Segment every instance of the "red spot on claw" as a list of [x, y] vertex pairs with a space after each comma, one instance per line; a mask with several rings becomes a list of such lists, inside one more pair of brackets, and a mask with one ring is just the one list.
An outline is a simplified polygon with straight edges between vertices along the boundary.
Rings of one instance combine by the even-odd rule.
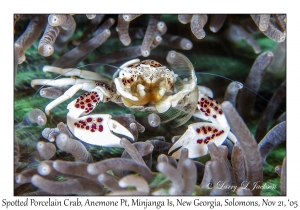
[[200, 133], [201, 129], [200, 131], [200, 128], [197, 128], [196, 131], [198, 133]]
[[103, 130], [103, 126], [101, 125], [100, 124], [98, 129], [101, 133]]
[[86, 126], [86, 130], [89, 130], [89, 126]]
[[203, 140], [204, 139], [198, 139], [197, 142], [197, 144], [201, 144]]
[[92, 122], [92, 118], [87, 118], [87, 122]]
[[216, 118], [216, 115], [213, 115], [213, 118]]
[[102, 122], [104, 120], [101, 118], [97, 118], [97, 122]]
[[93, 128], [91, 129], [96, 129], [97, 127], [97, 126], [94, 122], [91, 127]]
[[75, 104], [75, 107], [78, 108], [79, 108], [79, 104]]

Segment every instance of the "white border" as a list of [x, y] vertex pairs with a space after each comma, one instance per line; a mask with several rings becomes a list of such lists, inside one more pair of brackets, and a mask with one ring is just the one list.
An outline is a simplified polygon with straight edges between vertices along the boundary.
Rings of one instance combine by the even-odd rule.
[[[13, 176], [13, 106], [13, 23], [12, 18], [14, 13], [89, 13], [163, 13], [169, 13], [173, 14], [180, 13], [235, 13], [239, 14], [256, 13], [287, 13], [287, 31], [288, 35], [287, 44], [287, 93], [288, 127], [287, 134], [288, 138], [287, 147], [287, 166], [288, 170], [287, 189], [287, 197], [268, 197], [267, 199], [276, 201], [283, 200], [287, 204], [288, 200], [299, 200], [297, 194], [300, 187], [298, 177], [300, 173], [298, 157], [299, 151], [299, 122], [296, 121], [296, 117], [299, 113], [297, 106], [298, 102], [299, 76], [299, 66], [296, 62], [299, 58], [299, 17], [296, 4], [276, 0], [226, 1], [222, 0], [214, 1], [180, 1], [180, 3], [175, 3], [175, 1], [143, 1], [139, 0], [131, 1], [105, 1], [105, 3], [98, 0], [90, 1], [62, 1], [54, 0], [48, 1], [28, 0], [14, 1], [6, 1], [1, 6], [1, 13], [2, 17], [0, 38], [1, 42], [1, 55], [2, 71], [1, 92], [1, 111], [2, 119], [0, 123], [1, 130], [4, 135], [1, 139], [1, 180], [0, 184], [1, 188], [1, 208], [3, 208], [3, 199], [11, 200], [20, 199], [26, 199], [21, 197], [13, 197], [13, 188], [12, 186]], [[204, 200], [220, 200], [223, 204], [225, 199], [233, 199], [230, 197], [197, 197]], [[267, 197], [249, 197], [237, 198], [235, 199], [244, 200], [256, 200], [260, 202]], [[120, 199], [120, 197], [93, 197], [94, 200], [111, 200]], [[187, 201], [197, 199], [193, 197], [179, 197]], [[159, 198], [143, 197], [143, 199], [159, 200], [163, 199], [162, 197]], [[95, 209], [106, 209], [102, 207], [94, 207]], [[62, 201], [65, 197], [56, 198]], [[22, 207], [28, 209], [33, 209], [33, 207]], [[110, 209], [116, 209], [120, 207], [110, 207]], [[131, 207], [131, 209], [137, 209], [137, 207]], [[9, 208], [10, 209], [17, 209], [17, 207]], [[228, 209], [233, 207], [222, 207]], [[171, 199], [175, 200], [177, 198], [173, 197]], [[42, 197], [40, 200], [47, 199]]]

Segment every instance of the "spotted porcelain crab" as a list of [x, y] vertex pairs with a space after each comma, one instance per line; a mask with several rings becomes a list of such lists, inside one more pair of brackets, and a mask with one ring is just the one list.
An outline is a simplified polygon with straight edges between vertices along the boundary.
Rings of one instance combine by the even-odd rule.
[[120, 138], [113, 133], [115, 133], [123, 135], [133, 139], [132, 135], [123, 125], [112, 119], [112, 116], [108, 114], [90, 114], [99, 102], [112, 102], [123, 105], [131, 109], [156, 113], [159, 115], [163, 123], [172, 123], [174, 127], [182, 125], [190, 119], [192, 115], [211, 122], [200, 122], [189, 125], [187, 130], [169, 150], [173, 157], [178, 158], [182, 148], [189, 148], [189, 158], [199, 157], [207, 154], [207, 144], [212, 141], [219, 145], [228, 137], [235, 143], [236, 139], [230, 131], [229, 126], [218, 102], [213, 99], [211, 90], [202, 86], [197, 86], [197, 78], [193, 66], [187, 57], [177, 52], [172, 51], [167, 54], [167, 60], [172, 68], [170, 69], [153, 60], [147, 60], [141, 61], [137, 59], [132, 60], [125, 63], [117, 70], [111, 79], [94, 72], [76, 69], [63, 69], [51, 66], [44, 66], [43, 72], [53, 72], [67, 76], [71, 76], [71, 78], [63, 78], [55, 80], [39, 79], [33, 80], [31, 84], [33, 86], [37, 85], [60, 86], [72, 85], [65, 93], [47, 105], [45, 109], [46, 114], [49, 115], [51, 109], [74, 96], [80, 90], [89, 91], [68, 104], [67, 124], [70, 130], [75, 136], [81, 140], [91, 144], [112, 147], [121, 147], [120, 143]]

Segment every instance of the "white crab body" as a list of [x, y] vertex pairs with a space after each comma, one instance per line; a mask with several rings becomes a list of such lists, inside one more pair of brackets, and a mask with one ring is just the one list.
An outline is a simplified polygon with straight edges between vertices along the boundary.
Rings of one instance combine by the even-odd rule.
[[143, 61], [134, 63], [128, 66], [122, 68], [119, 73], [119, 77], [114, 79], [117, 91], [122, 96], [122, 100], [125, 106], [129, 107], [144, 106], [154, 104], [163, 99], [166, 95], [174, 93], [174, 84], [176, 80], [177, 75], [171, 70], [157, 62], [152, 60], [145, 60]]

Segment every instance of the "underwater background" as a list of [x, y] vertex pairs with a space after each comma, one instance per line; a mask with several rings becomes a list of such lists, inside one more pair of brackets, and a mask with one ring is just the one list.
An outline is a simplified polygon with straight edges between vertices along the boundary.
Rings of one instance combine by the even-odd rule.
[[[86, 41], [93, 37], [93, 31], [111, 18], [116, 22], [110, 27], [111, 35], [105, 42], [91, 52], [81, 60], [73, 62], [77, 57], [66, 60], [75, 65], [66, 67], [77, 67], [89, 65], [81, 68], [111, 76], [117, 69], [107, 66], [93, 64], [98, 63], [110, 64], [117, 67], [129, 60], [135, 58], [154, 60], [168, 67], [166, 57], [169, 51], [174, 50], [183, 54], [191, 61], [197, 74], [198, 85], [209, 87], [214, 93], [214, 99], [223, 102], [226, 90], [231, 81], [237, 81], [244, 83], [257, 57], [261, 54], [267, 52], [272, 52], [274, 57], [264, 74], [257, 94], [245, 88], [241, 89], [239, 93], [248, 92], [255, 100], [254, 106], [247, 110], [248, 114], [246, 124], [251, 132], [255, 137], [258, 128], [259, 122], [268, 104], [265, 99], [270, 100], [284, 81], [286, 77], [286, 42], [275, 41], [258, 30], [252, 17], [248, 14], [236, 15], [227, 15], [223, 25], [216, 33], [211, 31], [210, 26], [213, 15], [208, 15], [208, 20], [204, 27], [205, 37], [199, 40], [191, 31], [190, 23], [182, 24], [176, 14], [162, 14], [159, 18], [167, 27], [167, 32], [162, 36], [162, 42], [155, 48], [151, 50], [150, 55], [146, 58], [133, 52], [123, 55], [120, 50], [141, 45], [143, 41], [145, 31], [152, 16], [148, 14], [142, 15], [131, 21], [129, 26], [131, 38], [131, 44], [125, 47], [120, 40], [116, 28], [119, 18], [117, 14], [106, 14], [97, 25], [91, 26], [92, 22], [83, 13], [72, 16], [76, 23], [76, 29], [60, 53], [56, 51], [49, 57], [44, 57], [39, 53], [38, 48], [41, 35], [25, 52], [26, 60], [15, 66], [14, 103], [14, 133], [16, 150], [15, 159], [15, 177], [27, 170], [35, 169], [43, 162], [36, 149], [38, 142], [49, 142], [42, 135], [42, 131], [46, 128], [55, 128], [60, 121], [66, 123], [67, 106], [72, 99], [60, 104], [52, 110], [45, 125], [40, 125], [28, 121], [28, 114], [34, 109], [44, 110], [45, 106], [53, 100], [41, 97], [38, 91], [40, 87], [31, 88], [31, 80], [36, 79], [53, 79], [59, 75], [52, 73], [46, 73], [42, 71], [43, 66], [52, 64], [74, 48], [77, 40], [84, 36]], [[167, 123], [154, 128], [147, 124], [147, 113], [133, 111], [110, 102], [99, 104], [93, 113], [110, 114], [114, 117], [126, 114], [133, 114], [137, 122], [141, 123], [145, 128], [144, 132], [138, 134], [138, 143], [153, 139], [158, 136], [164, 136], [166, 142], [170, 142], [173, 136], [182, 135], [190, 124], [196, 121], [193, 117], [184, 125], [174, 129]], [[281, 165], [286, 155], [286, 146], [285, 141], [275, 147], [268, 155], [266, 162], [263, 166], [263, 182], [272, 185], [276, 185], [276, 189], [263, 189], [260, 195], [281, 195], [280, 187], [281, 177], [276, 173], [275, 168]], [[93, 162], [96, 162], [112, 158], [121, 158], [124, 148], [110, 148], [91, 145], [82, 142], [92, 156]], [[14, 39], [17, 43], [30, 22], [36, 16], [27, 14], [15, 19]], [[278, 118], [286, 111], [285, 84], [284, 90], [271, 121], [267, 125], [267, 131], [278, 123]], [[32, 184], [29, 177], [26, 182], [20, 184], [15, 182], [15, 195], [23, 195], [41, 190]], [[150, 185], [150, 189], [168, 189], [171, 178], [158, 174]], [[61, 160], [70, 161], [76, 161], [73, 155], [57, 148], [54, 155], [49, 161]], [[192, 43], [191, 49], [186, 50], [169, 40], [175, 39], [186, 38]], [[152, 152], [151, 170], [157, 172], [156, 165], [158, 156], [163, 153], [167, 155], [166, 151], [157, 151]], [[204, 175], [198, 174], [196, 187], [192, 195], [209, 195], [209, 192], [202, 192], [199, 186]], [[56, 173], [50, 180], [66, 181], [65, 176]], [[211, 159], [209, 154], [195, 160], [204, 164]], [[236, 108], [245, 112], [242, 106], [248, 101], [240, 101], [238, 96]], [[201, 74], [201, 72], [207, 72], [229, 78], [230, 80], [212, 75]], [[248, 34], [243, 34], [236, 26], [242, 27]], [[73, 98], [80, 96], [85, 91], [80, 91]], [[260, 142], [263, 136], [255, 141]], [[230, 161], [230, 151], [227, 157]], [[99, 194], [105, 195], [107, 191]], [[143, 32], [134, 32], [139, 30]]]

